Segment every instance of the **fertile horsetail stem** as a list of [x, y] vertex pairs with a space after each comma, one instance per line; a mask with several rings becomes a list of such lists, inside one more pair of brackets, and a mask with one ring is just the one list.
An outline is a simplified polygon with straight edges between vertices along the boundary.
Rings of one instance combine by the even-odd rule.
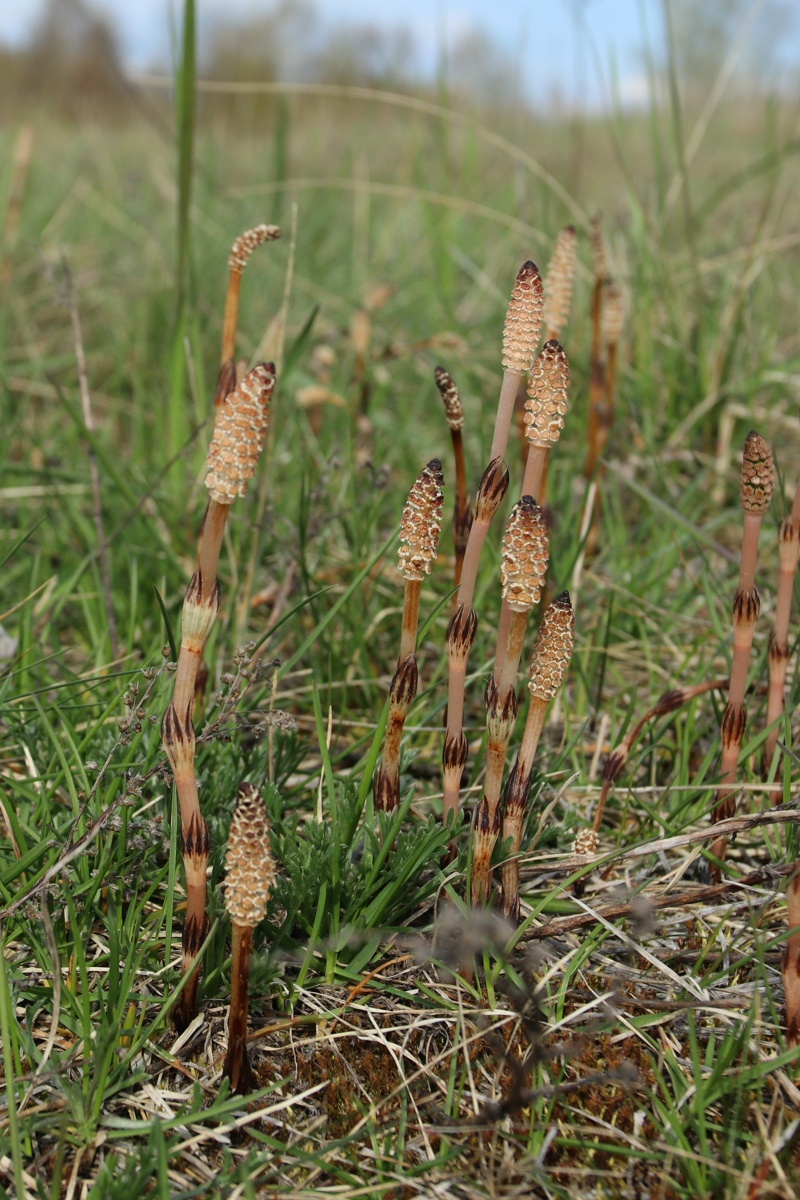
[[241, 1094], [251, 1090], [253, 1081], [246, 1050], [249, 956], [253, 930], [265, 916], [275, 877], [275, 867], [271, 851], [267, 814], [259, 790], [251, 784], [244, 783], [239, 786], [237, 805], [230, 824], [226, 857], [225, 905], [232, 922], [231, 1001], [228, 1034], [228, 1048], [222, 1074], [231, 1080], [231, 1091]]
[[574, 647], [574, 617], [569, 592], [559, 594], [544, 612], [530, 664], [528, 689], [530, 698], [525, 727], [516, 763], [508, 780], [503, 803], [503, 840], [510, 840], [509, 857], [502, 867], [503, 913], [515, 920], [519, 919], [519, 866], [518, 857], [525, 814], [530, 794], [534, 759], [543, 727], [547, 708], [562, 686]]
[[230, 250], [228, 261], [229, 275], [226, 295], [220, 356], [220, 366], [214, 404], [219, 407], [230, 392], [234, 390], [236, 381], [235, 358], [235, 347], [238, 318], [238, 309], [241, 278], [251, 254], [259, 244], [280, 238], [281, 232], [278, 226], [261, 224], [237, 236]]
[[[466, 471], [462, 432], [464, 421], [464, 410], [457, 388], [450, 374], [442, 366], [437, 366], [434, 373], [436, 383], [443, 401], [447, 423], [450, 430], [453, 449], [455, 470], [455, 489], [453, 523], [453, 536], [455, 556], [454, 583], [456, 589], [460, 583], [464, 557], [473, 516], [466, 490]], [[458, 602], [455, 592], [452, 599], [452, 612], [456, 607]]]
[[[716, 822], [733, 817], [735, 809], [734, 796], [737, 764], [746, 726], [745, 690], [754, 630], [760, 610], [760, 598], [755, 585], [758, 539], [763, 515], [770, 503], [775, 479], [771, 448], [757, 432], [750, 432], [746, 438], [741, 471], [740, 500], [743, 516], [743, 533], [738, 587], [733, 601], [733, 641], [732, 664], [727, 704], [723, 716], [721, 730], [722, 750], [720, 768], [721, 779], [712, 813], [712, 821]], [[725, 857], [727, 839], [721, 837], [710, 849], [719, 860]]]
[[[229, 509], [233, 500], [245, 494], [248, 481], [254, 474], [267, 426], [269, 405], [275, 381], [273, 364], [260, 364], [247, 374], [219, 408], [206, 465], [206, 483], [210, 496], [196, 569], [190, 581], [184, 603], [182, 635], [172, 699], [162, 721], [162, 740], [173, 769], [181, 816], [181, 841], [186, 877], [186, 912], [183, 937], [183, 970], [190, 971], [208, 928], [205, 910], [207, 860], [209, 851], [209, 831], [200, 811], [194, 765], [193, 706], [197, 676], [202, 660], [203, 650], [219, 610], [220, 594], [217, 576], [220, 548]], [[185, 1027], [195, 1015], [198, 978], [197, 968], [188, 975], [177, 1014], [178, 1025]]]

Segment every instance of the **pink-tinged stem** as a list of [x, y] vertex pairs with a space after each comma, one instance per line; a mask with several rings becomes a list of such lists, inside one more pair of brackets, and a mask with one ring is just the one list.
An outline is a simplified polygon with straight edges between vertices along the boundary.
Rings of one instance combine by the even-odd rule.
[[490, 454], [490, 460], [500, 457], [505, 458], [519, 383], [523, 376], [520, 372], [504, 370]]

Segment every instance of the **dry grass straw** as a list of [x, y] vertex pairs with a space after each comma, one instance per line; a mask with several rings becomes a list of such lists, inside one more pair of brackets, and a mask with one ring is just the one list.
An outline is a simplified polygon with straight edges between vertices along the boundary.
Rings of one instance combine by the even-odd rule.
[[503, 772], [508, 746], [517, 716], [517, 705], [514, 686], [523, 644], [528, 612], [539, 602], [544, 585], [549, 557], [548, 536], [541, 507], [529, 496], [523, 496], [513, 509], [504, 535], [501, 559], [501, 575], [503, 596], [511, 615], [506, 642], [485, 691], [488, 736], [484, 793], [475, 811], [471, 895], [473, 904], [487, 901], [491, 886], [491, 855], [500, 830], [500, 802]]
[[[454, 585], [457, 589], [461, 580], [464, 557], [474, 514], [466, 491], [466, 471], [462, 432], [464, 421], [464, 410], [457, 388], [450, 374], [440, 365], [435, 368], [435, 380], [443, 402], [452, 443], [455, 469], [455, 488], [453, 522], [452, 526], [455, 558], [454, 571]], [[459, 604], [455, 591], [451, 603], [451, 616]]]
[[238, 310], [241, 279], [250, 257], [256, 246], [282, 237], [279, 226], [261, 224], [242, 233], [233, 243], [228, 260], [229, 275], [225, 303], [221, 344], [219, 373], [215, 395], [215, 406], [219, 407], [236, 385], [235, 347], [238, 322]]
[[417, 690], [418, 675], [415, 655], [421, 582], [430, 571], [437, 554], [443, 507], [443, 480], [440, 460], [432, 459], [414, 481], [403, 510], [400, 528], [399, 569], [405, 581], [400, 651], [397, 667], [390, 686], [390, 706], [381, 764], [376, 774], [373, 788], [376, 807], [389, 812], [399, 804], [399, 767], [402, 733], [406, 717]]
[[517, 759], [506, 787], [503, 802], [503, 819], [502, 838], [510, 842], [507, 859], [502, 868], [502, 906], [504, 915], [515, 921], [519, 920], [519, 865], [518, 856], [526, 811], [530, 795], [534, 761], [548, 706], [561, 687], [570, 661], [574, 645], [574, 617], [569, 595], [566, 591], [559, 595], [544, 613], [530, 664], [528, 686], [530, 697], [526, 722]]
[[270, 845], [269, 828], [265, 806], [259, 790], [252, 784], [242, 783], [239, 787], [236, 807], [230, 825], [226, 855], [225, 905], [232, 922], [231, 1000], [228, 1029], [228, 1047], [222, 1074], [231, 1080], [231, 1091], [242, 1094], [252, 1090], [254, 1082], [246, 1051], [248, 1000], [249, 957], [253, 931], [266, 914], [267, 905], [275, 880], [275, 867]]
[[[746, 438], [742, 464], [740, 498], [743, 515], [743, 533], [738, 587], [733, 601], [733, 652], [728, 698], [721, 725], [722, 753], [720, 767], [720, 781], [711, 820], [717, 822], [732, 817], [735, 811], [735, 785], [738, 760], [746, 726], [745, 692], [754, 630], [760, 610], [760, 598], [755, 586], [758, 540], [763, 515], [770, 503], [775, 479], [771, 448], [757, 432], [750, 432]], [[722, 861], [725, 856], [727, 839], [721, 838], [712, 845], [712, 853]]]
[[[181, 645], [175, 676], [173, 696], [162, 720], [162, 742], [172, 767], [181, 813], [181, 846], [186, 878], [186, 912], [183, 936], [183, 970], [190, 970], [207, 931], [206, 904], [206, 873], [210, 844], [207, 824], [201, 815], [194, 764], [195, 738], [193, 719], [196, 681], [206, 643], [219, 611], [220, 593], [217, 572], [222, 539], [231, 503], [246, 492], [247, 482], [254, 474], [266, 431], [269, 405], [276, 380], [273, 364], [261, 364], [248, 373], [219, 408], [207, 460], [206, 483], [210, 496], [196, 569], [189, 584], [183, 608]], [[199, 970], [195, 968], [186, 981], [176, 1016], [177, 1025], [184, 1028], [195, 1015]]]

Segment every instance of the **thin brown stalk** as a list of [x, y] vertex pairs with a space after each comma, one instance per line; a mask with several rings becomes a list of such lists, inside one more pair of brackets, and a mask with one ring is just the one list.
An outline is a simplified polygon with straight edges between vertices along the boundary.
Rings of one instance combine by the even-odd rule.
[[786, 887], [787, 922], [791, 932], [786, 943], [782, 963], [782, 977], [785, 999], [785, 1027], [787, 1042], [790, 1046], [800, 1045], [800, 859], [795, 865], [795, 873], [790, 879]]
[[608, 757], [604, 766], [600, 796], [595, 810], [592, 829], [595, 834], [599, 831], [608, 794], [623, 772], [629, 756], [645, 725], [652, 720], [678, 710], [691, 700], [710, 691], [727, 689], [731, 680], [727, 678], [704, 682], [686, 687], [668, 690], [658, 700], [629, 731]]
[[[800, 554], [800, 526], [790, 514], [782, 523], [779, 532], [779, 576], [773, 629], [770, 637], [768, 657], [769, 669], [769, 681], [766, 722], [768, 728], [763, 757], [764, 773], [768, 772], [774, 757], [780, 731], [778, 724], [784, 710], [784, 691], [789, 658], [789, 623], [794, 582]], [[774, 793], [775, 804], [780, 801], [781, 790], [777, 786]]]
[[[727, 704], [723, 716], [721, 731], [722, 750], [720, 768], [721, 779], [712, 813], [712, 823], [732, 817], [735, 811], [735, 785], [738, 760], [746, 726], [745, 693], [753, 635], [760, 608], [760, 600], [755, 585], [758, 540], [762, 518], [770, 502], [775, 478], [771, 449], [759, 434], [752, 432], [746, 438], [742, 467], [740, 499], [743, 512], [743, 534], [738, 588], [733, 601], [733, 644], [731, 673]], [[721, 861], [725, 856], [727, 839], [721, 837], [712, 847], [712, 853]]]
[[[187, 903], [183, 939], [183, 971], [189, 971], [207, 932], [206, 903], [206, 872], [210, 845], [208, 827], [200, 811], [194, 764], [195, 737], [193, 719], [196, 686], [204, 649], [219, 610], [220, 592], [217, 577], [219, 554], [229, 508], [234, 499], [245, 494], [248, 481], [254, 474], [264, 438], [275, 380], [273, 364], [261, 364], [248, 373], [218, 411], [207, 459], [206, 486], [211, 494], [196, 569], [189, 583], [183, 609], [182, 635], [172, 699], [162, 721], [162, 740], [173, 770], [181, 817], [181, 843], [186, 879]], [[176, 1013], [176, 1023], [184, 1029], [196, 1014], [199, 968], [193, 969], [187, 980]]]
[[[593, 424], [592, 472], [597, 471], [598, 481], [604, 474], [604, 468], [600, 462], [612, 427], [615, 403], [618, 345], [623, 332], [625, 315], [622, 295], [619, 288], [611, 279], [606, 279], [602, 296], [601, 333], [606, 345], [606, 362], [602, 374], [602, 397], [595, 400]], [[588, 535], [585, 550], [588, 556], [592, 557], [597, 550], [601, 510], [599, 491], [594, 511], [593, 523]]]
[[[453, 526], [453, 536], [455, 557], [454, 584], [458, 588], [461, 578], [464, 556], [473, 517], [472, 509], [466, 491], [466, 471], [462, 432], [464, 420], [464, 410], [458, 391], [450, 374], [440, 365], [435, 368], [435, 380], [443, 401], [447, 423], [451, 433], [455, 470], [455, 488]], [[455, 592], [451, 602], [451, 616], [459, 602]]]
[[516, 722], [517, 704], [515, 693], [510, 690], [501, 703], [495, 679], [491, 675], [486, 685], [485, 700], [487, 719], [487, 738], [486, 771], [483, 796], [476, 807], [473, 825], [473, 847], [471, 885], [471, 902], [474, 907], [488, 901], [492, 883], [491, 860], [493, 851], [501, 826], [500, 794], [503, 770], [508, 745]]
[[229, 273], [224, 312], [220, 356], [220, 366], [214, 406], [219, 407], [236, 384], [235, 351], [241, 278], [253, 251], [259, 244], [281, 238], [281, 231], [278, 226], [262, 224], [244, 232], [233, 242], [228, 260]]
[[591, 336], [589, 366], [587, 455], [584, 467], [585, 479], [592, 479], [599, 456], [598, 445], [599, 414], [604, 392], [604, 370], [601, 349], [601, 327], [603, 288], [607, 272], [607, 262], [601, 224], [601, 217], [598, 213], [592, 220], [589, 232], [590, 243], [593, 254], [593, 286], [591, 306]]
[[517, 759], [507, 784], [503, 804], [503, 839], [510, 841], [509, 856], [502, 868], [503, 913], [515, 921], [519, 919], [519, 852], [525, 815], [530, 795], [534, 760], [549, 704], [561, 688], [571, 657], [574, 644], [574, 617], [569, 595], [566, 591], [559, 595], [544, 613], [531, 660], [528, 685], [530, 696], [527, 718]]
[[228, 1030], [228, 1047], [222, 1074], [231, 1080], [231, 1091], [243, 1095], [254, 1088], [255, 1079], [249, 1064], [246, 1047], [248, 1004], [249, 959], [253, 931], [265, 915], [275, 878], [275, 868], [270, 846], [269, 825], [263, 800], [258, 789], [252, 784], [244, 783], [239, 786], [237, 804], [230, 826], [226, 856], [225, 904], [232, 921], [231, 999]]

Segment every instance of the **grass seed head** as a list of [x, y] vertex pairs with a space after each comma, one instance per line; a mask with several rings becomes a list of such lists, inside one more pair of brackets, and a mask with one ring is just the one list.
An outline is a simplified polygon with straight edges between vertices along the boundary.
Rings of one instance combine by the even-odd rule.
[[245, 495], [248, 482], [255, 472], [268, 423], [269, 405], [275, 382], [275, 369], [272, 363], [262, 363], [248, 372], [218, 410], [206, 464], [207, 472], [205, 482], [212, 499], [221, 504], [229, 505], [238, 497]]
[[442, 366], [437, 366], [434, 372], [435, 380], [444, 404], [446, 420], [451, 431], [456, 431], [462, 429], [464, 422], [464, 409], [457, 388], [450, 374]]
[[243, 783], [239, 787], [237, 803], [230, 825], [226, 855], [225, 906], [232, 920], [240, 925], [254, 927], [263, 919], [275, 879], [275, 866], [271, 851], [267, 813], [259, 790], [253, 784]]
[[513, 509], [502, 541], [501, 562], [502, 597], [512, 611], [523, 612], [529, 610], [540, 600], [549, 559], [549, 549], [548, 536], [542, 509], [531, 496], [522, 496]]
[[531, 370], [528, 387], [528, 398], [525, 404], [525, 434], [529, 441], [536, 445], [548, 448], [557, 441], [563, 428], [565, 415], [568, 407], [569, 371], [566, 353], [558, 341], [553, 338], [544, 345]]
[[574, 645], [574, 615], [568, 591], [558, 595], [544, 613], [531, 660], [528, 685], [532, 696], [546, 701], [554, 698], [562, 685], [571, 657]]
[[257, 246], [267, 241], [275, 240], [281, 237], [281, 231], [279, 227], [274, 225], [261, 224], [244, 232], [236, 238], [229, 253], [228, 264], [229, 269], [240, 274], [244, 271], [250, 256]]
[[421, 581], [429, 572], [437, 554], [443, 507], [443, 480], [441, 462], [437, 459], [432, 459], [418, 476], [409, 493], [402, 515], [400, 529], [399, 570], [407, 581]]
[[556, 239], [544, 281], [543, 322], [546, 329], [552, 332], [554, 337], [559, 336], [568, 322], [576, 263], [577, 245], [577, 238], [574, 226], [570, 225], [560, 231]]
[[767, 442], [756, 431], [752, 431], [746, 436], [741, 473], [740, 498], [742, 509], [748, 513], [763, 514], [769, 506], [775, 481], [775, 473], [772, 452]]
[[504, 370], [522, 374], [530, 369], [539, 339], [541, 329], [543, 301], [543, 287], [539, 270], [533, 262], [527, 261], [521, 268], [516, 279], [507, 311], [503, 333], [503, 354], [502, 363]]

